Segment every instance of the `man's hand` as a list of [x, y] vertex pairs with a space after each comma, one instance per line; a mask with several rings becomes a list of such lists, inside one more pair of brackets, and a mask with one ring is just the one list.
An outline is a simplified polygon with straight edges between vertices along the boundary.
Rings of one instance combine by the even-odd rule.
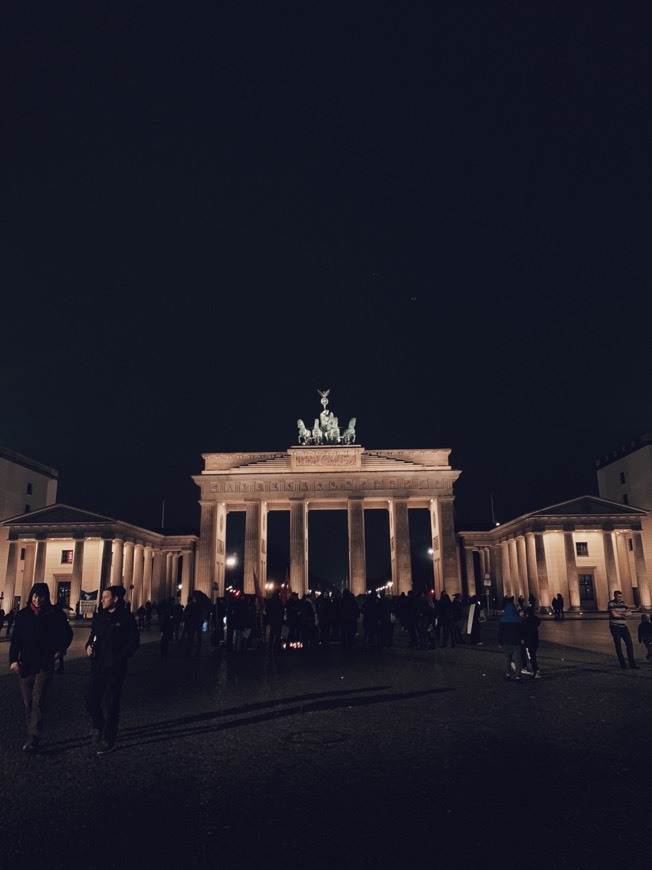
[[17, 674], [20, 674], [20, 663], [17, 661], [10, 663], [10, 670]]

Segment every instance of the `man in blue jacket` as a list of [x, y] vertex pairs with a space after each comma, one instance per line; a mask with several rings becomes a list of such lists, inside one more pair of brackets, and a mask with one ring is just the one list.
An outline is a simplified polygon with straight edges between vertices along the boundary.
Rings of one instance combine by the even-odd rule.
[[87, 655], [91, 658], [91, 671], [87, 694], [87, 706], [95, 732], [96, 754], [101, 756], [114, 750], [117, 733], [122, 689], [127, 670], [127, 660], [137, 651], [140, 641], [138, 628], [134, 615], [124, 607], [125, 588], [121, 586], [110, 586], [103, 591], [101, 597], [101, 609], [95, 614], [86, 646]]

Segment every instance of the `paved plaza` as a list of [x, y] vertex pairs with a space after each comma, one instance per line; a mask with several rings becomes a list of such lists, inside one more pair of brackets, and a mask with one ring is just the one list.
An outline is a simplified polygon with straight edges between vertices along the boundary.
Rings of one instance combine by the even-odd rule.
[[[42, 754], [30, 758], [20, 751], [24, 739], [21, 702], [15, 676], [3, 668], [0, 684], [3, 803], [0, 866], [10, 868], [220, 868], [375, 868], [491, 865], [557, 868], [641, 867], [649, 865], [650, 849], [652, 666], [635, 643], [640, 671], [621, 670], [612, 649], [606, 618], [569, 618], [563, 623], [543, 622], [539, 681], [506, 684], [493, 620], [484, 625], [482, 645], [424, 651], [409, 649], [406, 636], [398, 631], [393, 650], [343, 653], [335, 643], [326, 650], [293, 651], [271, 659], [258, 651], [213, 653], [206, 637], [200, 658], [186, 657], [176, 643], [168, 660], [160, 658], [156, 625], [129, 666], [117, 751], [99, 759], [92, 752], [82, 696], [89, 667], [81, 649], [87, 633], [79, 626], [63, 673], [54, 676]], [[0, 648], [6, 666], [8, 643], [3, 639]]]

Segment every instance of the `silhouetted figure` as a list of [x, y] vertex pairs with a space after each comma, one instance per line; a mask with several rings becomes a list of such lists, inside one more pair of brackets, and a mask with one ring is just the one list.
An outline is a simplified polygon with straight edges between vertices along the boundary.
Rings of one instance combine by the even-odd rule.
[[348, 651], [353, 649], [357, 628], [357, 624], [359, 613], [358, 606], [354, 595], [350, 590], [345, 589], [342, 595], [341, 618], [341, 633], [342, 637], [341, 641], [343, 649]]
[[62, 649], [67, 649], [73, 637], [73, 632], [61, 608], [51, 606], [48, 584], [36, 583], [31, 587], [27, 606], [21, 609], [16, 616], [9, 651], [10, 670], [18, 676], [23, 701], [28, 740], [22, 747], [24, 752], [33, 753], [38, 752], [43, 725], [45, 699], [54, 669], [55, 654]]
[[95, 614], [86, 647], [87, 654], [91, 659], [91, 669], [86, 702], [95, 733], [96, 755], [103, 755], [114, 750], [117, 732], [122, 691], [127, 669], [127, 660], [137, 651], [140, 641], [139, 631], [134, 617], [124, 604], [125, 588], [120, 586], [110, 586], [102, 592], [101, 601], [102, 608]]

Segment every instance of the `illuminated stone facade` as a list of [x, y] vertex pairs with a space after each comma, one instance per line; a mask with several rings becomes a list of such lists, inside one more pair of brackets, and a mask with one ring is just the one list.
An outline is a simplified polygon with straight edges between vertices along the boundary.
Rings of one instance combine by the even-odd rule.
[[283, 453], [203, 453], [204, 471], [193, 478], [200, 490], [201, 521], [196, 586], [209, 595], [216, 584], [219, 595], [224, 594], [227, 514], [233, 511], [245, 511], [244, 592], [254, 592], [254, 570], [263, 585], [267, 575], [267, 516], [270, 511], [288, 511], [290, 515], [290, 581], [292, 590], [305, 595], [308, 587], [308, 512], [318, 510], [340, 510], [348, 512], [349, 586], [356, 595], [366, 592], [364, 510], [379, 509], [388, 511], [393, 592], [401, 592], [412, 589], [412, 578], [408, 510], [421, 507], [430, 511], [435, 589], [454, 591], [460, 588], [460, 573], [453, 514], [453, 485], [460, 474], [448, 464], [449, 450], [366, 450], [361, 446], [296, 446]]
[[60, 504], [56, 504], [6, 521], [2, 526], [8, 539], [2, 580], [5, 601], [26, 602], [30, 586], [36, 582], [48, 582], [52, 601], [63, 600], [76, 610], [83, 592], [97, 593], [108, 585], [123, 585], [127, 590], [127, 598], [135, 609], [148, 600], [157, 601], [164, 597], [180, 595], [185, 602], [193, 587], [194, 567], [197, 539], [194, 535], [165, 536], [113, 519]]
[[584, 496], [525, 515], [485, 532], [459, 532], [464, 553], [467, 589], [472, 594], [485, 594], [488, 590], [501, 604], [503, 595], [527, 596], [534, 593], [541, 608], [549, 608], [553, 597], [561, 593], [568, 608], [575, 611], [606, 610], [614, 589], [622, 590], [627, 603], [652, 610], [642, 534], [646, 511], [592, 496]]

